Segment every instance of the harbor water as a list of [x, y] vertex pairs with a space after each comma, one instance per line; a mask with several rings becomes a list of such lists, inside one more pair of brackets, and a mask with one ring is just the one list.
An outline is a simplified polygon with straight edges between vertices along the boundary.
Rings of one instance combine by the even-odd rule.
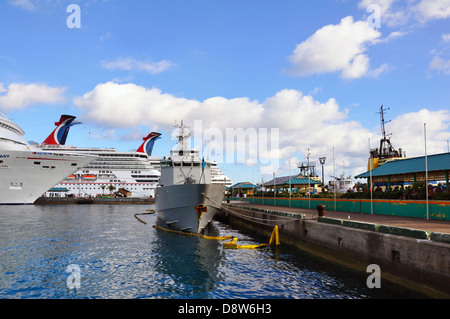
[[[421, 298], [422, 296], [383, 280], [380, 288], [368, 288], [366, 282], [369, 275], [338, 266], [291, 247], [283, 246], [253, 250], [225, 249], [219, 241], [170, 233], [152, 227], [157, 221], [157, 214], [138, 216], [148, 224], [140, 223], [133, 215], [137, 213], [143, 213], [151, 207], [144, 205], [59, 205], [37, 206], [0, 206], [0, 298], [5, 299], [114, 299], [160, 298], [165, 299], [276, 299], [280, 298], [297, 299]], [[269, 238], [260, 238], [222, 223], [215, 221], [211, 230], [220, 236], [233, 235], [239, 238], [239, 244], [256, 244], [267, 242]]]

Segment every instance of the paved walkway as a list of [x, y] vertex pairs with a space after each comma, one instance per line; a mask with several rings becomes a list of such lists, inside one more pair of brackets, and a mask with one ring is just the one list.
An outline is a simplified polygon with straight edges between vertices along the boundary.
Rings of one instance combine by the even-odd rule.
[[[436, 220], [429, 220], [418, 218], [393, 216], [387, 215], [353, 213], [337, 211], [326, 211], [324, 216], [328, 217], [342, 219], [348, 219], [356, 221], [366, 222], [398, 227], [430, 231], [433, 232], [450, 233], [450, 221]], [[300, 208], [279, 206], [273, 206], [239, 202], [232, 202], [232, 204], [237, 205], [248, 206], [266, 209], [286, 212], [301, 213], [306, 214], [307, 217], [318, 216], [317, 210]]]

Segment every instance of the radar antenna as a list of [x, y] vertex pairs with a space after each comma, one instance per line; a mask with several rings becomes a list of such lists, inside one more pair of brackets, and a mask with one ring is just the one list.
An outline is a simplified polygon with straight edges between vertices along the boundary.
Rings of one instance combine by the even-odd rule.
[[378, 156], [381, 158], [385, 158], [402, 157], [402, 153], [397, 150], [395, 150], [390, 141], [390, 136], [393, 134], [386, 134], [386, 131], [385, 124], [390, 122], [390, 119], [389, 121], [385, 121], [384, 115], [385, 111], [389, 110], [391, 108], [384, 108], [382, 104], [379, 112], [376, 113], [380, 114], [381, 123], [381, 129], [382, 137], [380, 140], [380, 144]]

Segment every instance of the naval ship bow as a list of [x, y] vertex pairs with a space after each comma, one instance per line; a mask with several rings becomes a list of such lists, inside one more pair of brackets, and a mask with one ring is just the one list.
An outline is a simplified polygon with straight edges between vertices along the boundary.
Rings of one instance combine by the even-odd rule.
[[191, 149], [188, 144], [191, 134], [187, 127], [181, 121], [181, 125], [177, 125], [178, 131], [177, 140], [178, 138], [177, 147], [170, 152], [170, 157], [163, 157], [161, 160], [161, 171], [160, 186], [156, 189], [155, 204], [155, 208], [159, 218], [162, 220], [169, 229], [201, 234], [216, 214], [220, 211], [225, 189], [225, 185], [215, 184], [211, 184], [211, 163], [200, 158], [198, 150]]

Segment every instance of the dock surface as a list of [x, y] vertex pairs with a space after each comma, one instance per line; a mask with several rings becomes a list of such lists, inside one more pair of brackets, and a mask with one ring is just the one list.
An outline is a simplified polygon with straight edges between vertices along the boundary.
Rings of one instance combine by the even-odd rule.
[[[326, 211], [324, 216], [339, 219], [350, 219], [350, 220], [377, 224], [398, 227], [444, 233], [450, 233], [450, 221], [425, 219], [408, 217], [402, 217], [389, 215], [371, 214], [354, 213], [338, 211]], [[312, 216], [317, 217], [319, 213], [314, 209], [308, 209], [293, 207], [275, 206], [256, 204], [246, 202], [232, 203], [233, 205], [245, 207], [252, 207], [271, 210], [284, 212], [299, 213], [304, 214], [308, 217]]]

